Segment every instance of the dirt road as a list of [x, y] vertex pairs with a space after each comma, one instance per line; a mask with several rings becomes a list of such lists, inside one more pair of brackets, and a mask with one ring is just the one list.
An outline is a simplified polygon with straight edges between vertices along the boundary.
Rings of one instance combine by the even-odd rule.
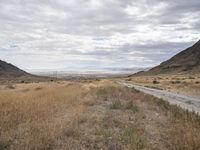
[[149, 94], [162, 99], [169, 102], [169, 103], [177, 105], [181, 107], [190, 111], [194, 111], [199, 114], [200, 114], [200, 98], [195, 98], [188, 96], [187, 96], [180, 94], [170, 92], [162, 90], [156, 89], [151, 88], [137, 85], [132, 84], [120, 81], [116, 83], [120, 83], [119, 84], [130, 88], [134, 88], [133, 87], [138, 90], [147, 94]]

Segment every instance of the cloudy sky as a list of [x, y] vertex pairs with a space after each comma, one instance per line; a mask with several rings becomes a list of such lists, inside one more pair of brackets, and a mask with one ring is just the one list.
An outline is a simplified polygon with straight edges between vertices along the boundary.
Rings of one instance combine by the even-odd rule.
[[200, 0], [107, 0], [0, 0], [0, 59], [7, 61], [27, 70], [36, 69], [53, 69], [92, 68], [115, 67], [150, 67], [158, 64], [191, 45], [200, 39]]

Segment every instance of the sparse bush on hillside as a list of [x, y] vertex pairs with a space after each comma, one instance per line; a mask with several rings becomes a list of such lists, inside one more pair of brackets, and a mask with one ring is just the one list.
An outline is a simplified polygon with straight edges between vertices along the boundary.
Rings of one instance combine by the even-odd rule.
[[126, 81], [133, 81], [131, 80], [133, 79], [130, 78], [126, 79]]
[[195, 79], [195, 77], [190, 76], [189, 79]]
[[131, 91], [136, 93], [140, 93], [140, 91], [134, 88], [134, 87], [130, 89], [132, 90]]
[[159, 84], [160, 82], [156, 80], [153, 80], [153, 84]]
[[175, 84], [180, 84], [182, 82], [178, 80], [177, 81], [173, 81], [170, 83]]
[[22, 90], [22, 92], [27, 92], [31, 90], [29, 89], [26, 89]]
[[162, 78], [161, 77], [157, 77], [158, 80], [162, 80]]
[[139, 110], [138, 106], [133, 103], [133, 101], [130, 101], [125, 104], [125, 109], [126, 109], [130, 110], [134, 112], [138, 112]]
[[34, 89], [37, 91], [43, 89], [41, 88], [43, 87], [38, 87]]
[[123, 107], [122, 103], [120, 103], [122, 102], [118, 100], [113, 102], [112, 102], [110, 106], [110, 109], [122, 109]]
[[9, 89], [14, 89], [16, 88], [12, 85], [7, 85], [6, 88]]

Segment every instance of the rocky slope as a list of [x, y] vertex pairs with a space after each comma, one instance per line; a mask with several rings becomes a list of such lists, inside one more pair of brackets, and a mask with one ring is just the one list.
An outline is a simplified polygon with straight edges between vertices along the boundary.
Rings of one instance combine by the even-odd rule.
[[160, 65], [153, 68], [148, 71], [144, 72], [140, 72], [136, 74], [139, 75], [155, 75], [160, 74], [177, 73], [200, 73], [200, 41], [194, 44], [194, 45], [179, 53], [170, 59], [160, 64]]
[[27, 76], [31, 76], [30, 74], [22, 70], [15, 66], [4, 61], [0, 60], [0, 77], [6, 78], [7, 77], [16, 77]]

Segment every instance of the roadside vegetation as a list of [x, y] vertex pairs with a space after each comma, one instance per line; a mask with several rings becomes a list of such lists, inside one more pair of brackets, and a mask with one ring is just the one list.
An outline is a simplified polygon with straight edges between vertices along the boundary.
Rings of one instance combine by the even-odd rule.
[[187, 75], [189, 74], [176, 75], [170, 74], [168, 75], [164, 75], [146, 76], [130, 77], [126, 79], [125, 78], [126, 82], [134, 83], [148, 87], [151, 87], [157, 89], [169, 90], [169, 91], [181, 93], [194, 96], [200, 96], [200, 78], [199, 74]]

